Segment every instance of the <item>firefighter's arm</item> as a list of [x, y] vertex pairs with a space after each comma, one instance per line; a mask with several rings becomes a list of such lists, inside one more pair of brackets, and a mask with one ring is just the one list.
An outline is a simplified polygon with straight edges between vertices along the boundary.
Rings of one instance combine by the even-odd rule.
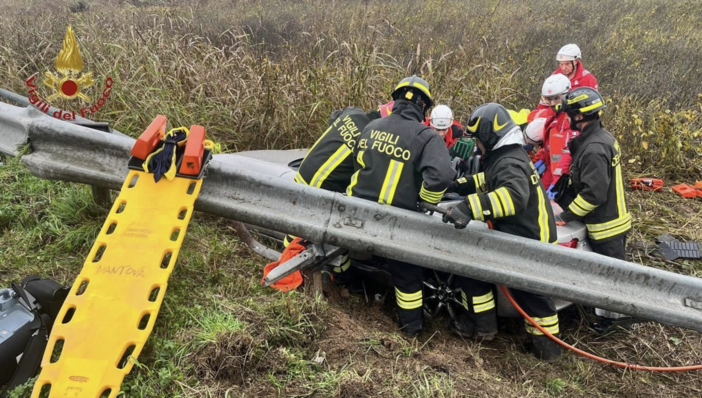
[[480, 172], [480, 173], [472, 175], [467, 175], [457, 179], [449, 185], [448, 191], [457, 193], [462, 196], [464, 196], [475, 193], [483, 193], [487, 191], [487, 186], [485, 180], [484, 172]]
[[511, 216], [526, 210], [528, 201], [529, 192], [530, 176], [538, 180], [538, 176], [535, 174], [528, 175], [525, 169], [514, 164], [505, 163], [503, 167], [492, 177], [488, 183], [491, 188], [490, 193], [475, 193], [467, 196], [466, 200], [472, 211], [473, 219], [484, 221]]
[[606, 201], [611, 179], [610, 168], [611, 170], [611, 160], [604, 150], [595, 150], [584, 154], [581, 162], [582, 166], [580, 172], [580, 182], [583, 187], [568, 208], [561, 214], [561, 218], [567, 222], [581, 219]]
[[441, 199], [451, 181], [455, 175], [455, 171], [451, 166], [449, 159], [448, 150], [440, 136], [433, 132], [429, 139], [424, 146], [420, 159], [419, 166], [419, 170], [422, 175], [423, 179], [419, 194], [420, 200], [433, 204], [438, 203]]

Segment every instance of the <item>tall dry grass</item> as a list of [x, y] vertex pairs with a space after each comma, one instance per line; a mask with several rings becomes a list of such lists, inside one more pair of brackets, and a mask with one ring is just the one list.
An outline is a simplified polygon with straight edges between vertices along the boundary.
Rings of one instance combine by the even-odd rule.
[[[173, 124], [203, 123], [226, 150], [303, 147], [315, 141], [331, 111], [351, 104], [371, 109], [386, 101], [394, 84], [407, 74], [418, 73], [429, 81], [438, 101], [449, 104], [464, 121], [478, 104], [493, 100], [515, 108], [535, 106], [541, 83], [555, 68], [554, 54], [564, 43], [575, 42], [581, 46], [586, 67], [596, 75], [609, 102], [606, 124], [621, 139], [630, 170], [685, 177], [699, 172], [698, 159], [702, 153], [699, 84], [702, 73], [702, 36], [695, 27], [702, 16], [702, 3], [691, 1], [670, 3], [659, 0], [626, 0], [614, 3], [581, 2], [417, 0], [401, 1], [256, 0], [232, 2], [222, 0], [126, 1], [33, 1], [21, 3], [3, 0], [0, 20], [6, 33], [0, 39], [0, 83], [7, 88], [22, 92], [24, 80], [31, 74], [51, 69], [68, 22], [74, 24], [87, 69], [100, 76], [112, 75], [116, 83], [111, 99], [98, 118], [111, 121], [117, 128], [136, 136], [157, 113], [168, 115]], [[55, 106], [76, 107], [59, 101]]]

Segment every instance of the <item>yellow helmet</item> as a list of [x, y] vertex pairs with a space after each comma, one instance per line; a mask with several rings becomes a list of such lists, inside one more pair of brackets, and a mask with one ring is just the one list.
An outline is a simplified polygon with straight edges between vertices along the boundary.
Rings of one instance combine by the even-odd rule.
[[433, 100], [428, 83], [423, 79], [413, 74], [411, 77], [406, 77], [399, 82], [392, 93], [392, 97], [394, 100], [403, 99], [408, 100], [419, 105], [419, 99], [421, 98], [425, 105], [425, 110], [433, 105]]

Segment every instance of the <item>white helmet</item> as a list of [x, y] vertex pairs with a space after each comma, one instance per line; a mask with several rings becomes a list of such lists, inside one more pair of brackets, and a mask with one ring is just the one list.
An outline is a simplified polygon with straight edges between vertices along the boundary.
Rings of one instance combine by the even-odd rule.
[[542, 87], [542, 96], [547, 97], [551, 97], [557, 95], [565, 94], [569, 92], [571, 88], [571, 84], [570, 80], [563, 74], [559, 73], [554, 75], [549, 76], [545, 81]]
[[543, 143], [545, 132], [545, 124], [547, 120], [546, 118], [535, 118], [532, 122], [528, 124], [524, 132], [525, 139], [528, 144], [536, 145], [540, 145]]
[[557, 54], [556, 60], [560, 62], [563, 61], [573, 61], [577, 59], [581, 59], [581, 52], [579, 47], [575, 44], [567, 44], [560, 49]]
[[451, 110], [448, 106], [444, 105], [438, 105], [432, 110], [430, 118], [430, 122], [431, 126], [438, 130], [442, 130], [448, 128], [452, 125], [453, 119], [453, 115]]

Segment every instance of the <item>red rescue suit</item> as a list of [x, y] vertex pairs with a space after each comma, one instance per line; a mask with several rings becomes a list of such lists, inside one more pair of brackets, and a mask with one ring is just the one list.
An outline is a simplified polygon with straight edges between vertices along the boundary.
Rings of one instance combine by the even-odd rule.
[[570, 140], [578, 135], [578, 131], [571, 130], [568, 115], [564, 112], [556, 113], [552, 111], [548, 112], [538, 110], [531, 113], [541, 115], [537, 117], [547, 117], [543, 144], [534, 157], [534, 162], [543, 159], [546, 169], [541, 177], [544, 187], [548, 189], [548, 187], [556, 182], [564, 172], [568, 172], [572, 158], [567, 145]]
[[[449, 130], [444, 137], [445, 143], [447, 148], [451, 148], [457, 140], [464, 136], [465, 136], [465, 130], [461, 124], [455, 119], [453, 119], [452, 125]], [[430, 120], [428, 116], [423, 123], [424, 125], [432, 127], [431, 126]]]
[[[597, 80], [594, 75], [584, 68], [581, 61], [577, 60], [575, 62], [575, 72], [572, 78], [570, 79], [571, 83], [571, 90], [581, 87], [590, 87], [595, 89], [599, 91], [598, 84]], [[553, 75], [562, 73], [560, 66], [556, 71], [553, 72]]]
[[[570, 80], [571, 84], [571, 91], [579, 87], [590, 87], [595, 89], [599, 91], [598, 82], [594, 75], [583, 67], [582, 62], [578, 60], [575, 61], [575, 72], [573, 76]], [[541, 100], [537, 108], [538, 109], [544, 109], [549, 108], [549, 104], [543, 103]], [[562, 74], [560, 66], [557, 70], [552, 73], [551, 75]]]

